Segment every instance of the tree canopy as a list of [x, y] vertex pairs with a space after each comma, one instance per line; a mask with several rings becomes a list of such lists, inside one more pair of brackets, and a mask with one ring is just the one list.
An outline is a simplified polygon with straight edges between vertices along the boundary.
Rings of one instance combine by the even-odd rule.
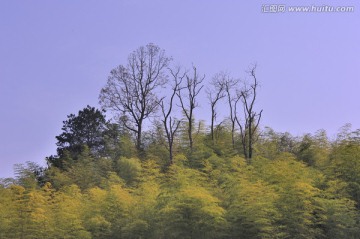
[[[294, 239], [347, 238], [360, 238], [360, 130], [352, 130], [350, 125], [343, 127], [336, 139], [330, 139], [324, 130], [295, 137], [287, 132], [277, 132], [269, 127], [262, 128], [260, 122], [262, 111], [255, 111], [256, 92], [258, 84], [253, 67], [250, 73], [254, 81], [244, 88], [238, 88], [240, 81], [225, 74], [218, 74], [208, 92], [211, 114], [209, 127], [204, 119], [197, 119], [193, 111], [196, 107], [198, 95], [206, 78], [199, 75], [195, 67], [192, 74], [180, 68], [169, 68], [170, 60], [159, 47], [151, 44], [137, 50], [130, 55], [127, 66], [121, 66], [112, 72], [107, 84], [102, 90], [100, 96], [103, 106], [120, 110], [107, 120], [104, 111], [88, 106], [79, 111], [77, 115], [71, 113], [63, 123], [62, 133], [57, 136], [57, 155], [48, 157], [48, 167], [43, 167], [31, 162], [16, 165], [16, 178], [0, 179], [0, 238], [13, 239], [55, 238], [84, 239], [197, 238], [201, 239], [260, 238]], [[221, 120], [216, 119], [216, 107], [221, 101], [229, 116]], [[156, 87], [170, 89], [170, 95], [163, 95], [155, 91]], [[143, 119], [153, 119], [143, 126]], [[160, 115], [155, 114], [158, 106], [161, 110]], [[238, 113], [242, 105], [244, 116]], [[168, 85], [164, 84], [170, 79], [175, 80]]]

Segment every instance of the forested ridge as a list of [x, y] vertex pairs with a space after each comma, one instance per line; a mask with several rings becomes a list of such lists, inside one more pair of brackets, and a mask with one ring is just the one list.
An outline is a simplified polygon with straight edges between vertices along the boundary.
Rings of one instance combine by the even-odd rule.
[[[57, 136], [57, 154], [46, 158], [47, 168], [30, 162], [16, 166], [16, 178], [0, 179], [0, 239], [81, 238], [130, 238], [134, 239], [147, 238], [305, 238], [360, 238], [360, 130], [353, 130], [349, 124], [342, 127], [336, 138], [329, 139], [325, 130], [301, 136], [294, 136], [286, 132], [277, 132], [268, 127], [261, 128], [262, 109], [257, 104], [258, 82], [255, 65], [251, 65], [247, 71], [248, 81], [241, 81], [224, 72], [215, 75], [205, 83], [206, 77], [194, 66], [189, 70], [171, 66], [172, 59], [156, 45], [151, 44], [139, 48], [129, 55], [128, 62], [113, 69], [99, 97], [101, 109], [88, 106], [64, 120], [61, 134]], [[195, 117], [197, 108], [200, 104], [211, 112], [211, 119], [199, 119]], [[218, 106], [227, 110], [225, 119], [219, 119]], [[200, 92], [205, 92], [207, 103], [201, 98]]]

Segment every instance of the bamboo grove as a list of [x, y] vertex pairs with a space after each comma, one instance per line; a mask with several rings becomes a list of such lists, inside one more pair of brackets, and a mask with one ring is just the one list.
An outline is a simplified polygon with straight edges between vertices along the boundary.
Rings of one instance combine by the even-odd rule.
[[[301, 136], [295, 136], [259, 126], [262, 115], [256, 104], [258, 84], [255, 64], [247, 72], [251, 81], [245, 82], [233, 78], [223, 72], [216, 75], [205, 86], [205, 78], [194, 65], [190, 71], [171, 66], [172, 59], [153, 43], [135, 50], [129, 57], [127, 65], [120, 66], [112, 70], [106, 84], [99, 94], [101, 110], [88, 106], [77, 113], [68, 115], [63, 124], [62, 133], [57, 136], [57, 154], [46, 158], [48, 166], [43, 167], [31, 162], [15, 165], [16, 177], [0, 179], [0, 238], [9, 239], [66, 239], [118, 239], [225, 238], [360, 238], [360, 130], [353, 130], [349, 124], [341, 128], [336, 138], [330, 139], [324, 130]], [[211, 119], [195, 119], [196, 111], [200, 104], [211, 112]], [[228, 116], [219, 121], [217, 106], [220, 101]], [[200, 92], [205, 92], [208, 105], [204, 105]]]

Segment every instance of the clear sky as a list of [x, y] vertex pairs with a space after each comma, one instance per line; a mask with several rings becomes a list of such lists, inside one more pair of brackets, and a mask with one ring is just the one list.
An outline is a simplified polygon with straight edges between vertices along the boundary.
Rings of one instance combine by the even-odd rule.
[[[209, 79], [218, 71], [225, 70], [237, 77], [245, 77], [245, 71], [251, 63], [258, 62], [258, 79], [261, 85], [258, 104], [264, 111], [262, 126], [269, 126], [280, 132], [288, 131], [295, 135], [314, 132], [319, 129], [326, 129], [331, 136], [346, 123], [352, 123], [354, 129], [360, 128], [360, 3], [355, 0], [334, 1], [264, 0], [242, 1], [228, 0], [181, 0], [176, 1], [144, 0], [93, 1], [89, 0], [36, 0], [32, 1], [0, 0], [0, 177], [13, 176], [13, 164], [29, 161], [45, 164], [44, 157], [56, 153], [55, 136], [61, 133], [62, 122], [69, 113], [76, 113], [88, 105], [98, 107], [98, 94], [105, 83], [111, 69], [120, 64], [124, 64], [129, 53], [141, 46], [151, 42], [160, 46], [181, 65], [190, 66], [192, 62]], [[291, 13], [287, 8], [291, 6], [312, 6], [354, 6], [354, 12], [348, 13], [333, 12]], [[262, 13], [263, 4], [286, 4], [286, 11], [281, 13]], [[200, 108], [195, 114], [198, 119], [206, 119], [208, 110], [204, 96]]]

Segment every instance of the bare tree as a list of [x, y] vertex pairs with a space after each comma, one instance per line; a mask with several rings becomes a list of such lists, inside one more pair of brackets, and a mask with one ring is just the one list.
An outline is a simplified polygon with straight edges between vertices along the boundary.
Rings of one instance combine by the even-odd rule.
[[253, 146], [257, 139], [256, 134], [261, 118], [263, 110], [258, 113], [255, 111], [254, 106], [256, 101], [257, 95], [258, 83], [257, 78], [255, 73], [256, 71], [256, 64], [248, 71], [253, 81], [253, 83], [249, 85], [245, 83], [244, 88], [237, 93], [241, 97], [244, 113], [243, 118], [243, 122], [240, 121], [238, 117], [236, 117], [236, 121], [240, 128], [240, 134], [242, 143], [243, 151], [245, 157], [249, 162], [253, 156]]
[[235, 133], [236, 115], [236, 110], [237, 104], [240, 99], [239, 95], [237, 94], [236, 93], [236, 88], [239, 82], [239, 80], [231, 78], [227, 75], [224, 79], [224, 88], [227, 99], [227, 102], [229, 106], [231, 126], [232, 147], [235, 148]]
[[101, 91], [99, 98], [100, 103], [103, 108], [110, 109], [119, 114], [120, 119], [125, 127], [136, 135], [136, 146], [139, 151], [142, 151], [142, 133], [144, 120], [152, 116], [157, 111], [159, 104], [159, 100], [156, 93], [157, 89], [167, 83], [168, 79], [165, 70], [168, 66], [171, 59], [165, 55], [164, 50], [153, 44], [149, 44], [139, 48], [129, 55], [127, 65], [123, 66], [121, 65], [112, 70], [109, 77], [106, 85]]
[[[188, 124], [188, 134], [190, 151], [194, 150], [193, 149], [193, 139], [192, 135], [193, 129], [193, 113], [194, 109], [198, 106], [197, 100], [196, 99], [197, 97], [204, 85], [202, 83], [205, 78], [205, 75], [201, 77], [198, 74], [197, 70], [195, 66], [193, 66], [193, 76], [190, 77], [186, 72], [186, 83], [184, 87], [185, 88], [179, 89], [176, 93], [180, 100], [180, 105], [186, 118], [187, 118]], [[188, 90], [187, 91], [187, 92], [183, 94], [182, 93], [182, 89]]]
[[180, 74], [180, 68], [177, 68], [175, 71], [170, 69], [170, 72], [174, 80], [174, 83], [172, 87], [172, 93], [171, 93], [168, 105], [168, 109], [166, 109], [166, 107], [163, 99], [160, 104], [162, 113], [163, 116], [162, 121], [165, 131], [167, 142], [167, 149], [169, 152], [169, 160], [170, 166], [173, 162], [173, 145], [175, 136], [181, 122], [181, 121], [174, 118], [171, 115], [174, 103], [174, 98], [176, 94], [180, 89], [180, 86], [184, 77], [185, 77], [185, 72], [184, 74]]
[[210, 124], [211, 136], [212, 142], [215, 143], [214, 126], [217, 115], [216, 108], [216, 106], [219, 100], [220, 100], [226, 96], [225, 91], [225, 84], [227, 76], [227, 73], [223, 72], [220, 72], [214, 76], [210, 84], [211, 88], [207, 88], [207, 96], [210, 103], [211, 109], [211, 126]]

